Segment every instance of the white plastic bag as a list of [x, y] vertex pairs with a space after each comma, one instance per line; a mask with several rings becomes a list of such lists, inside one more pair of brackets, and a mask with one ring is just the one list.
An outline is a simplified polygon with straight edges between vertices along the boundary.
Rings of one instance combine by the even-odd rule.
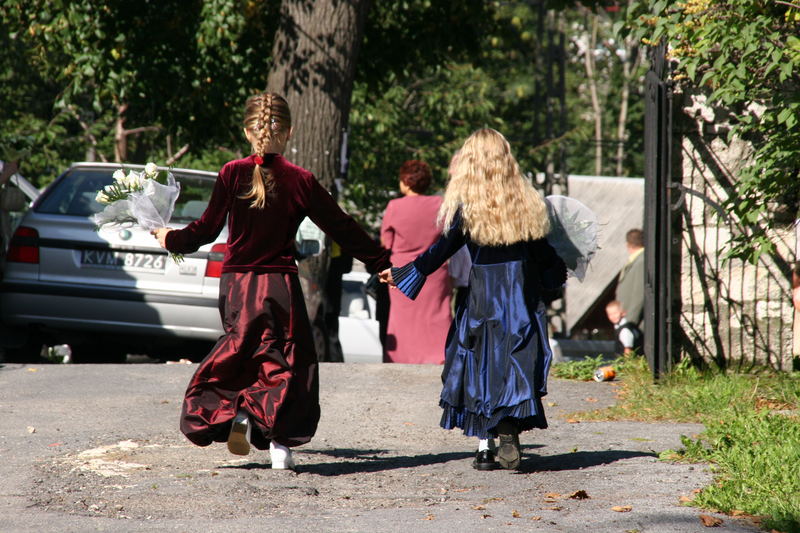
[[98, 227], [109, 224], [133, 223], [148, 231], [159, 228], [166, 227], [173, 213], [175, 204], [180, 192], [180, 187], [171, 172], [168, 172], [166, 186], [152, 179], [143, 179], [142, 190], [129, 193], [126, 199], [116, 200], [105, 207], [103, 211], [92, 216], [92, 220]]
[[595, 213], [579, 201], [569, 197], [558, 195], [552, 195], [545, 198], [551, 225], [551, 230], [547, 237], [548, 241], [565, 263], [569, 273], [583, 281], [588, 265], [598, 248], [598, 222]]

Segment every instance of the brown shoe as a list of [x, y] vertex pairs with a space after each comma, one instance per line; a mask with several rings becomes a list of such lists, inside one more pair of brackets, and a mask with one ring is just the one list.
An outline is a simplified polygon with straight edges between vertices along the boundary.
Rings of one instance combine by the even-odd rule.
[[250, 444], [251, 424], [248, 415], [240, 411], [232, 423], [227, 443], [229, 452], [236, 455], [248, 455], [250, 451]]
[[519, 466], [521, 459], [520, 445], [517, 426], [511, 421], [505, 418], [499, 423], [495, 429], [498, 435], [499, 441], [499, 445], [497, 449], [497, 460], [501, 467], [505, 469], [515, 469]]

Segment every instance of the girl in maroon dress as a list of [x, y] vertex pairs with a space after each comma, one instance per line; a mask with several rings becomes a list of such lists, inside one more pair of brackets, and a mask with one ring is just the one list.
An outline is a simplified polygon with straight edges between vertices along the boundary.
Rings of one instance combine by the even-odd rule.
[[309, 442], [316, 430], [320, 414], [318, 391], [318, 363], [297, 271], [294, 238], [300, 223], [306, 215], [351, 255], [363, 261], [372, 272], [389, 266], [389, 252], [375, 243], [340, 207], [309, 171], [293, 164], [282, 156], [292, 131], [288, 103], [278, 94], [264, 93], [250, 97], [245, 105], [244, 132], [255, 153], [247, 158], [227, 162], [220, 171], [209, 204], [202, 216], [181, 230], [162, 228], [153, 232], [161, 245], [172, 253], [193, 254], [202, 245], [213, 241], [227, 222], [229, 233], [220, 282], [220, 305], [224, 334], [206, 358], [200, 363], [186, 390], [179, 427], [189, 440], [200, 446], [226, 441], [232, 454], [247, 455], [251, 444], [261, 450], [269, 448], [273, 469], [294, 468], [290, 448]]

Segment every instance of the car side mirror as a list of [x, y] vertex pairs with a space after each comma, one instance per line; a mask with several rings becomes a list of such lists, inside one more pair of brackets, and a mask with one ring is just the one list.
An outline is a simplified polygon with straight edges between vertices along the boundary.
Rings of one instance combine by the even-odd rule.
[[319, 254], [321, 250], [320, 242], [317, 240], [301, 240], [298, 246], [298, 254], [304, 257], [306, 257]]
[[0, 211], [15, 212], [24, 211], [28, 205], [28, 199], [22, 191], [15, 187], [8, 186], [1, 190], [0, 191]]

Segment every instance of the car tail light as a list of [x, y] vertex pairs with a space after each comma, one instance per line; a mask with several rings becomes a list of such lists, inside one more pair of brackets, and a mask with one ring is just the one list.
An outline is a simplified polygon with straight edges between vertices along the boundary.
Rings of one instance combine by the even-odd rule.
[[24, 226], [19, 226], [15, 232], [11, 240], [7, 255], [7, 262], [14, 262], [39, 264], [39, 242], [38, 244], [39, 235], [36, 229]]
[[208, 255], [208, 257], [205, 274], [206, 277], [212, 277], [219, 278], [221, 275], [223, 261], [227, 246], [226, 244], [219, 243], [213, 245], [211, 250]]

